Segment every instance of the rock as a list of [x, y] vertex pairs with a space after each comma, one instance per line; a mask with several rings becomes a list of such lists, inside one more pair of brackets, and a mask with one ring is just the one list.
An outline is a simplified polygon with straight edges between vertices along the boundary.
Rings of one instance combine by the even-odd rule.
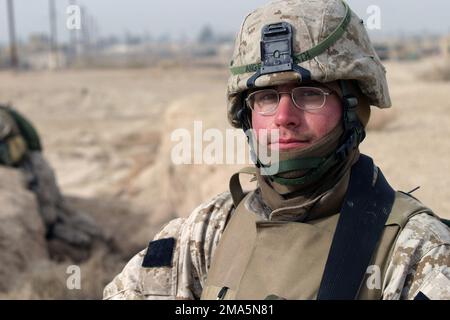
[[46, 232], [44, 224], [39, 213], [38, 205], [34, 194], [26, 188], [26, 182], [21, 171], [16, 169], [0, 166], [0, 201], [1, 205], [0, 216], [0, 291], [6, 292], [14, 285], [14, 281], [20, 273], [30, 268], [38, 261], [44, 259], [48, 259], [47, 245], [45, 237]]

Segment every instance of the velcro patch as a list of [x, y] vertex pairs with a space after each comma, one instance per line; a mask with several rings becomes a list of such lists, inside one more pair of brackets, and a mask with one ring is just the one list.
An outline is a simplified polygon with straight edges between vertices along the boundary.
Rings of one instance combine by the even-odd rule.
[[432, 271], [424, 277], [422, 285], [417, 289], [430, 300], [450, 300], [450, 279], [444, 274], [437, 269]]
[[172, 262], [173, 252], [175, 244], [175, 238], [164, 238], [166, 239], [161, 239], [150, 242], [148, 247], [147, 252], [143, 260], [142, 267], [150, 268], [153, 267], [172, 267]]

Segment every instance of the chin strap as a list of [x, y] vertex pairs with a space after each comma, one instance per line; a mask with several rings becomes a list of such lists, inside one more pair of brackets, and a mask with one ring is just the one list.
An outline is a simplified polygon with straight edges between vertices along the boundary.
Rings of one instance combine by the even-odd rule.
[[[279, 168], [278, 173], [279, 174], [268, 176], [274, 181], [280, 184], [287, 185], [298, 185], [310, 183], [319, 179], [330, 169], [337, 164], [345, 160], [351, 152], [353, 150], [359, 146], [359, 134], [355, 129], [353, 131], [335, 151], [325, 157], [319, 157], [299, 159], [295, 159], [280, 161], [278, 164]], [[306, 174], [301, 177], [295, 178], [289, 178], [281, 177], [280, 174], [299, 170], [308, 170]], [[265, 171], [271, 166], [262, 166], [261, 169]]]
[[[356, 149], [365, 137], [365, 131], [363, 126], [357, 116], [356, 109], [358, 104], [358, 100], [350, 91], [348, 82], [344, 80], [339, 81], [342, 93], [343, 113], [342, 119], [344, 127], [344, 133], [339, 147], [327, 156], [323, 157], [316, 157], [300, 159], [293, 159], [281, 161], [276, 164], [279, 169], [277, 175], [268, 175], [271, 165], [261, 163], [256, 154], [253, 142], [249, 134], [247, 136], [251, 151], [251, 155], [258, 168], [271, 179], [279, 184], [288, 185], [297, 185], [306, 184], [316, 180], [323, 176], [327, 171], [338, 163], [343, 161], [348, 157], [352, 150]], [[243, 130], [246, 131], [251, 128], [248, 112], [245, 105], [239, 112], [238, 116], [241, 121]], [[293, 178], [289, 178], [281, 177], [280, 174], [299, 170], [308, 172], [301, 177]]]

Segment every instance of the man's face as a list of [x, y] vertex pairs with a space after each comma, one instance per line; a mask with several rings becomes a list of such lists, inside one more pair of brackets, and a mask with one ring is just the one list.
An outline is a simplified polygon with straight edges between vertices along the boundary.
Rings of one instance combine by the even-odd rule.
[[[342, 105], [339, 97], [336, 93], [332, 93], [326, 97], [326, 101], [322, 108], [315, 110], [303, 110], [296, 107], [289, 94], [281, 94], [278, 107], [275, 113], [270, 115], [262, 115], [253, 110], [252, 113], [252, 126], [256, 133], [259, 140], [261, 135], [267, 132], [269, 140], [268, 144], [270, 149], [284, 151], [295, 148], [304, 148], [313, 144], [332, 130], [340, 122], [342, 114]], [[273, 88], [280, 92], [289, 92], [294, 88], [300, 86], [297, 84], [284, 84]], [[279, 129], [279, 141], [270, 141], [270, 132], [275, 129]], [[330, 92], [326, 87], [318, 87]]]

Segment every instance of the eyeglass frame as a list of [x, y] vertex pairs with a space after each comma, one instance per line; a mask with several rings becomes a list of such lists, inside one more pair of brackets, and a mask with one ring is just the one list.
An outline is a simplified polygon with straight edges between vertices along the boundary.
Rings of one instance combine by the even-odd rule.
[[[269, 116], [275, 114], [280, 102], [282, 94], [289, 94], [294, 105], [300, 110], [307, 111], [318, 110], [324, 107], [326, 103], [327, 97], [333, 94], [338, 94], [332, 89], [326, 86], [326, 89], [330, 90], [329, 92], [325, 91], [322, 87], [304, 86], [299, 86], [293, 88], [289, 91], [279, 91], [274, 88], [267, 88], [254, 91], [248, 94], [248, 95], [245, 99], [246, 104], [249, 109], [256, 112], [261, 115], [265, 116]], [[317, 108], [307, 109], [303, 107], [298, 106], [295, 100], [293, 95], [293, 91], [299, 88], [315, 89], [320, 90], [324, 97], [324, 100], [321, 106]], [[266, 90], [272, 90], [277, 93], [278, 101], [273, 111], [267, 112], [265, 113], [256, 111], [251, 105], [249, 99], [257, 93]]]

